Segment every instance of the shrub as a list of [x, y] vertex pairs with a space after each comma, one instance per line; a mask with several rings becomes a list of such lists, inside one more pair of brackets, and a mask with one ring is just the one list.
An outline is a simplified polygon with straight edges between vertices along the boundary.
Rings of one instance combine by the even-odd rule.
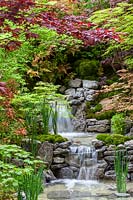
[[47, 142], [56, 143], [61, 143], [67, 141], [67, 138], [65, 138], [60, 135], [54, 135], [50, 134], [44, 135], [45, 134], [41, 135], [38, 135], [37, 138], [39, 140], [42, 142], [49, 141]]
[[111, 144], [116, 145], [123, 144], [125, 142], [131, 139], [131, 137], [125, 136], [118, 134], [110, 134], [112, 135], [108, 134], [101, 134], [97, 135], [96, 139], [97, 137], [97, 139], [102, 141], [106, 143], [104, 144], [111, 145]]
[[98, 134], [96, 137], [96, 139], [100, 140], [104, 142], [106, 142], [106, 138], [110, 135], [108, 134]]
[[125, 131], [125, 126], [126, 126], [125, 122], [125, 118], [123, 113], [118, 113], [114, 115], [111, 120], [111, 129], [114, 134], [120, 134], [124, 135]]
[[79, 62], [77, 67], [77, 64], [76, 67], [76, 72], [78, 76], [82, 79], [86, 79], [95, 80], [98, 78], [98, 73], [99, 61], [95, 60], [83, 59], [80, 60], [82, 61], [76, 61]]

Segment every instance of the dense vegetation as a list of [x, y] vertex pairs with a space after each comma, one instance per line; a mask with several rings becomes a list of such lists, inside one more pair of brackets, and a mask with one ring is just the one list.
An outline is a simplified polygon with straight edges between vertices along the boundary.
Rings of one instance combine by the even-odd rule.
[[[113, 82], [118, 81], [119, 77], [117, 70], [126, 69], [126, 78], [122, 76], [128, 87], [121, 99], [127, 97], [131, 96], [131, 71], [133, 67], [132, 50], [133, 41], [132, 40], [132, 30], [133, 26], [132, 13], [133, 9], [131, 0], [129, 3], [111, 4], [112, 1], [91, 1], [87, 0], [79, 1], [72, 1], [24, 0], [1, 0], [0, 3], [0, 198], [5, 199], [10, 199], [19, 188], [19, 183], [18, 176], [26, 175], [25, 179], [27, 180], [28, 174], [34, 175], [33, 171], [37, 172], [43, 163], [36, 158], [36, 152], [37, 146], [32, 144], [36, 138], [42, 142], [47, 140], [54, 143], [59, 142], [66, 141], [66, 139], [56, 135], [50, 135], [48, 126], [48, 122], [51, 115], [53, 120], [53, 129], [55, 134], [57, 133], [56, 120], [57, 115], [56, 110], [51, 109], [51, 102], [65, 98], [58, 93], [58, 88], [62, 85], [67, 85], [69, 80], [76, 77], [100, 81], [100, 87], [105, 84], [102, 77], [106, 77], [106, 84], [110, 86]], [[120, 102], [123, 107], [117, 111], [118, 104], [111, 110], [103, 110], [102, 103], [98, 104], [107, 93], [103, 90], [93, 105], [88, 105], [89, 113], [89, 118], [94, 117], [98, 119], [111, 118], [117, 112], [122, 112], [127, 113], [131, 108], [128, 103], [125, 107], [124, 100]], [[31, 154], [21, 149], [23, 139], [30, 139], [31, 143]], [[110, 96], [118, 95], [121, 91], [121, 85], [115, 92], [110, 89]], [[113, 138], [106, 138], [107, 143], [119, 143]], [[121, 135], [120, 142], [122, 142], [129, 139]], [[116, 128], [112, 129], [117, 132]], [[36, 167], [35, 163], [39, 163]], [[114, 124], [118, 121], [114, 119], [115, 123]], [[131, 118], [131, 111], [129, 114]]]

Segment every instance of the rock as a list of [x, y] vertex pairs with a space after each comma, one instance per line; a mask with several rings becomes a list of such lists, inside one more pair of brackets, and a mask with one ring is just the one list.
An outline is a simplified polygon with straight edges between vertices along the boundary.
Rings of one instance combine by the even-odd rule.
[[68, 166], [68, 164], [64, 163], [60, 164], [52, 164], [51, 167], [52, 172], [53, 171], [57, 169], [63, 168]]
[[118, 197], [130, 197], [130, 194], [126, 193], [116, 193], [114, 194]]
[[128, 172], [133, 172], [133, 163], [129, 163], [128, 166]]
[[133, 188], [131, 188], [126, 191], [133, 197]]
[[106, 161], [104, 160], [98, 160], [98, 166], [96, 167], [105, 169], [107, 166], [108, 165]]
[[81, 119], [72, 119], [72, 123], [76, 131], [82, 132], [85, 131], [86, 124], [83, 118], [79, 118]]
[[129, 150], [128, 153], [128, 155], [133, 155], [133, 150]]
[[127, 148], [128, 150], [132, 150], [133, 148], [133, 140], [130, 140], [124, 143], [124, 144]]
[[72, 105], [72, 110], [71, 111], [72, 115], [75, 115], [77, 111], [77, 107], [78, 108], [76, 105]]
[[65, 149], [70, 147], [71, 144], [72, 146], [72, 142], [70, 141], [65, 141], [67, 142], [63, 142], [58, 145], [59, 148]]
[[50, 169], [47, 171], [43, 171], [43, 175], [45, 180], [46, 183], [47, 181], [47, 183], [53, 180], [56, 180], [56, 178], [51, 170]]
[[53, 154], [55, 155], [59, 155], [64, 156], [68, 154], [69, 154], [69, 150], [68, 149], [64, 149], [59, 147], [60, 148], [56, 148], [58, 149], [54, 150]]
[[89, 95], [94, 95], [95, 94], [95, 90], [91, 89], [86, 89], [85, 87], [84, 92], [84, 96], [87, 97]]
[[69, 104], [72, 105], [80, 105], [81, 103], [82, 102], [78, 99], [75, 99], [71, 100]]
[[102, 141], [95, 139], [96, 140], [92, 140], [92, 146], [93, 144], [96, 149], [100, 148], [104, 145], [103, 141]]
[[75, 78], [77, 79], [70, 80], [68, 84], [70, 86], [68, 87], [77, 88], [81, 87], [82, 81], [81, 79]]
[[115, 180], [116, 177], [115, 172], [114, 170], [110, 170], [110, 171], [105, 172], [105, 177], [106, 179], [110, 179]]
[[99, 125], [96, 125], [92, 126], [87, 126], [86, 129], [87, 132], [95, 132], [104, 133], [108, 132], [109, 128], [109, 126]]
[[105, 151], [104, 154], [104, 156], [115, 156], [115, 151]]
[[117, 146], [117, 149], [120, 149], [118, 150], [123, 149], [124, 151], [125, 147], [123, 144], [122, 144], [121, 144]]
[[77, 98], [84, 97], [84, 91], [81, 87], [81, 90], [79, 87], [76, 91], [75, 96], [74, 94], [74, 98]]
[[65, 159], [60, 157], [54, 157], [53, 159], [53, 163], [60, 164], [64, 163]]
[[103, 159], [104, 156], [103, 153], [106, 149], [106, 146], [102, 146], [102, 147], [96, 150], [97, 154], [98, 160]]
[[87, 80], [83, 80], [83, 88], [93, 89], [97, 89], [98, 87], [98, 82], [96, 81]]
[[65, 168], [60, 168], [62, 169], [58, 170], [58, 173], [56, 170], [56, 177], [62, 179], [72, 179], [73, 177], [73, 170], [69, 167], [63, 167]]
[[86, 101], [93, 101], [94, 99], [92, 95], [88, 95], [85, 97]]
[[70, 88], [70, 89], [65, 90], [65, 95], [68, 95], [72, 97], [75, 95], [75, 89], [74, 88]]
[[66, 87], [65, 86], [61, 86], [59, 89], [59, 91], [61, 94], [65, 94], [64, 93], [66, 89]]
[[52, 162], [53, 156], [53, 144], [50, 143], [46, 141], [47, 142], [42, 143], [42, 144], [39, 150], [38, 149], [38, 154], [41, 158], [43, 160], [48, 163], [48, 166], [49, 168]]
[[116, 148], [116, 146], [114, 145], [110, 145], [107, 149], [107, 151], [114, 151]]
[[91, 119], [87, 119], [86, 122], [86, 131], [91, 132], [97, 132], [102, 133], [106, 132], [107, 133], [110, 128], [109, 124], [109, 120], [101, 120]]
[[115, 158], [115, 156], [106, 156], [104, 157], [105, 161], [111, 163], [109, 162], [113, 163]]
[[104, 169], [102, 168], [98, 168], [96, 172], [96, 177], [99, 179], [103, 179], [104, 177]]

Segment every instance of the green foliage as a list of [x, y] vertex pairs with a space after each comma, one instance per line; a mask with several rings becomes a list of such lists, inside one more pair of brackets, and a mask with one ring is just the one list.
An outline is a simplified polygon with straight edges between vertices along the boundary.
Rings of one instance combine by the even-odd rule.
[[76, 66], [75, 70], [79, 78], [80, 77], [82, 79], [96, 80], [98, 77], [98, 71], [99, 65], [99, 61], [95, 60], [83, 59], [81, 60], [79, 60], [75, 62], [75, 66]]
[[125, 118], [123, 113], [118, 113], [114, 115], [111, 120], [111, 129], [114, 134], [120, 134], [124, 135], [125, 133], [125, 126], [126, 128]]
[[98, 120], [111, 119], [112, 117], [116, 112], [115, 110], [110, 110], [98, 113], [89, 112], [92, 110], [88, 110], [87, 113], [87, 118], [96, 118]]
[[107, 0], [99, 0], [101, 1], [97, 0], [96, 0], [92, 2], [92, 0], [83, 0], [84, 4], [84, 8], [89, 9], [92, 11], [94, 10], [101, 9], [109, 7], [109, 1]]
[[38, 200], [38, 197], [40, 193], [41, 192], [43, 187], [42, 179], [43, 167], [42, 169], [40, 168], [38, 172], [33, 172], [29, 174], [26, 174], [19, 179], [18, 194], [18, 200], [23, 200], [23, 193], [24, 193], [27, 200]]
[[102, 110], [102, 105], [100, 104], [96, 104], [96, 106], [91, 108], [91, 111], [94, 113], [98, 112]]
[[34, 168], [37, 168], [42, 165], [43, 167], [43, 162], [40, 160], [35, 160], [31, 154], [32, 153], [24, 151], [21, 147], [20, 147], [16, 145], [10, 145], [4, 144], [6, 145], [0, 145], [0, 187], [0, 198], [5, 196], [5, 197], [9, 195], [7, 194], [11, 194], [15, 192], [16, 192], [18, 185], [18, 177], [20, 177], [26, 174], [31, 174], [29, 173], [33, 172]]
[[60, 135], [56, 135], [48, 134], [46, 135], [38, 135], [37, 138], [39, 141], [43, 142], [47, 141], [53, 143], [61, 143], [66, 141], [68, 140]]
[[106, 142], [106, 138], [110, 135], [108, 134], [98, 134], [96, 137], [96, 139], [100, 140], [104, 142]]
[[126, 190], [126, 180], [128, 172], [128, 157], [127, 152], [124, 148], [123, 150], [116, 150], [115, 157], [115, 166], [114, 164], [115, 168], [116, 178], [117, 191], [120, 193], [124, 193], [128, 192]]
[[116, 146], [120, 144], [125, 144], [123, 143], [129, 140], [131, 140], [131, 137], [125, 136], [118, 134], [98, 134], [96, 138], [99, 140], [103, 141], [105, 144], [109, 145], [113, 144], [111, 145], [116, 145]]
[[29, 89], [33, 88], [38, 79], [47, 82], [53, 82], [55, 83], [57, 79], [60, 80], [68, 75], [66, 71], [70, 68], [66, 64], [68, 60], [68, 55], [74, 55], [76, 51], [78, 51], [80, 46], [82, 45], [81, 41], [65, 35], [59, 35], [54, 31], [37, 25], [33, 25], [31, 29], [32, 32], [38, 34], [39, 38], [36, 39], [34, 38], [27, 40], [24, 35], [21, 35], [20, 40], [23, 42], [20, 48], [14, 51], [7, 51], [0, 47], [0, 72], [2, 76], [2, 81], [6, 81], [9, 79], [15, 79], [19, 83], [23, 85], [26, 83]]
[[[113, 55], [118, 52], [123, 52], [122, 58], [124, 59], [125, 63], [126, 64], [127, 64], [129, 69], [132, 69], [133, 65], [133, 60], [131, 56], [131, 52], [133, 41], [133, 18], [132, 11], [133, 13], [133, 8], [132, 4], [130, 4], [123, 2], [125, 3], [120, 3], [114, 8], [110, 8], [102, 10], [97, 11], [93, 13], [93, 14], [90, 18], [91, 21], [99, 25], [98, 26], [98, 27], [111, 28], [116, 28], [114, 29], [118, 32], [125, 33], [123, 34], [122, 35], [122, 39], [123, 38], [121, 43], [117, 43], [113, 41], [111, 41], [109, 46], [106, 51], [104, 55], [107, 56]], [[118, 54], [117, 57], [119, 56]]]

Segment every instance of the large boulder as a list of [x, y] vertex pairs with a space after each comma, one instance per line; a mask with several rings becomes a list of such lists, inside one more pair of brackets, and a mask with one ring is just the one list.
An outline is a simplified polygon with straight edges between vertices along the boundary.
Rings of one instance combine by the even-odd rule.
[[58, 172], [56, 172], [56, 176], [57, 178], [66, 179], [72, 179], [73, 177], [73, 170], [69, 167], [63, 167], [65, 168], [60, 168], [62, 169], [58, 170]]
[[38, 155], [40, 156], [43, 161], [46, 161], [44, 162], [48, 164], [47, 165], [49, 168], [51, 164], [53, 159], [53, 148], [54, 148], [53, 144], [50, 143], [46, 141], [47, 142], [43, 142], [38, 151]]

